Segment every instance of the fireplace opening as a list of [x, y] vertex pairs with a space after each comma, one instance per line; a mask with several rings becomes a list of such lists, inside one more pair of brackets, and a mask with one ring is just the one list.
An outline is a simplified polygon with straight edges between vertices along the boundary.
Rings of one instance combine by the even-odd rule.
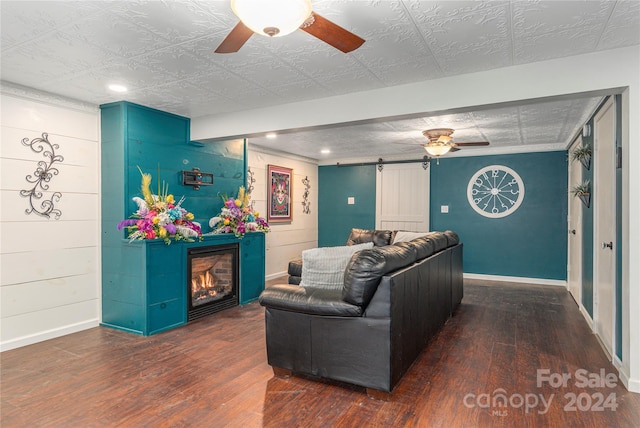
[[239, 253], [238, 244], [231, 244], [192, 248], [188, 249], [187, 282], [188, 321], [202, 317], [239, 304], [238, 269], [238, 257]]

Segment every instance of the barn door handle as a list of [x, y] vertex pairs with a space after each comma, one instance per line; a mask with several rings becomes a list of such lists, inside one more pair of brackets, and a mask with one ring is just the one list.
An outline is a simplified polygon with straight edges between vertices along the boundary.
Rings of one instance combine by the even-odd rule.
[[613, 243], [610, 241], [609, 243], [603, 242], [602, 245], [602, 249], [604, 249], [608, 248], [612, 250], [613, 248]]

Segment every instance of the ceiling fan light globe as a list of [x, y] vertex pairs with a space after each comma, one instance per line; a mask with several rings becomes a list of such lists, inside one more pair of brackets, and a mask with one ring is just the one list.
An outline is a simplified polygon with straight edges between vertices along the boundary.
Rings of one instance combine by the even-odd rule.
[[429, 144], [424, 146], [425, 151], [431, 156], [434, 157], [438, 157], [446, 154], [450, 151], [451, 147], [449, 144], [441, 144], [438, 143], [434, 144]]
[[254, 32], [269, 37], [280, 37], [291, 33], [300, 27], [311, 14], [312, 8], [310, 0], [231, 0], [231, 6], [234, 13], [243, 23], [246, 26]]

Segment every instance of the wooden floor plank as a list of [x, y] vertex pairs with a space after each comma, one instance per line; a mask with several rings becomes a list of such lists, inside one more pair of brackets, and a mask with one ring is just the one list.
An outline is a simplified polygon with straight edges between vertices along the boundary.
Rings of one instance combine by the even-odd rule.
[[[266, 361], [264, 309], [255, 303], [222, 311], [183, 327], [147, 338], [105, 328], [95, 328], [0, 354], [1, 362], [0, 426], [5, 427], [138, 427], [142, 426], [291, 427], [486, 427], [557, 426], [640, 427], [640, 394], [628, 393], [618, 380], [614, 388], [576, 386], [575, 371], [616, 373], [566, 289], [559, 287], [465, 281], [465, 298], [452, 319], [448, 321], [402, 379], [388, 401], [372, 400], [361, 387], [297, 376], [277, 378]], [[566, 410], [570, 395], [594, 398], [595, 394], [614, 394], [618, 405], [615, 411]], [[537, 370], [573, 376], [566, 386], [538, 385]], [[518, 406], [518, 397], [554, 397], [543, 415], [540, 402], [534, 407]], [[500, 390], [514, 400], [507, 407], [490, 405]]]

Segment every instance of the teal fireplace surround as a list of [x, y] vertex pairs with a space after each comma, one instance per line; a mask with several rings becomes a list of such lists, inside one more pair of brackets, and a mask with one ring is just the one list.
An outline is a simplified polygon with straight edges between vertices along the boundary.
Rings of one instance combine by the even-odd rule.
[[[219, 212], [223, 203], [219, 195], [235, 195], [241, 185], [246, 185], [247, 157], [246, 142], [240, 140], [202, 144], [190, 143], [190, 119], [127, 102], [118, 102], [101, 105], [101, 224], [102, 258], [102, 325], [147, 336], [180, 326], [187, 322], [187, 250], [193, 247], [239, 243], [239, 302], [244, 304], [255, 300], [264, 288], [265, 276], [265, 237], [263, 233], [249, 233], [241, 240], [232, 234], [206, 235], [203, 240], [190, 243], [181, 241], [166, 245], [162, 239], [129, 242], [124, 231], [117, 231], [117, 223], [129, 217], [137, 208], [132, 198], [140, 195], [140, 174], [138, 167], [153, 176], [152, 189], [164, 180], [169, 186], [169, 191], [178, 199], [185, 195], [184, 207], [195, 214], [195, 220], [201, 223], [205, 233], [209, 231], [208, 220]], [[198, 190], [182, 184], [182, 171], [197, 167], [202, 171], [213, 174], [213, 186], [203, 186]]]
[[232, 234], [224, 234], [207, 236], [200, 242], [177, 242], [167, 245], [161, 240], [136, 241], [129, 243], [126, 239], [116, 251], [109, 251], [109, 255], [112, 259], [110, 265], [119, 267], [118, 272], [108, 271], [103, 275], [102, 316], [102, 325], [147, 336], [186, 324], [187, 320], [187, 297], [189, 290], [187, 283], [187, 252], [189, 248], [239, 243], [239, 277], [239, 293], [240, 305], [256, 300], [264, 288], [264, 263], [265, 235], [259, 232], [247, 233], [243, 239], [238, 239]]

